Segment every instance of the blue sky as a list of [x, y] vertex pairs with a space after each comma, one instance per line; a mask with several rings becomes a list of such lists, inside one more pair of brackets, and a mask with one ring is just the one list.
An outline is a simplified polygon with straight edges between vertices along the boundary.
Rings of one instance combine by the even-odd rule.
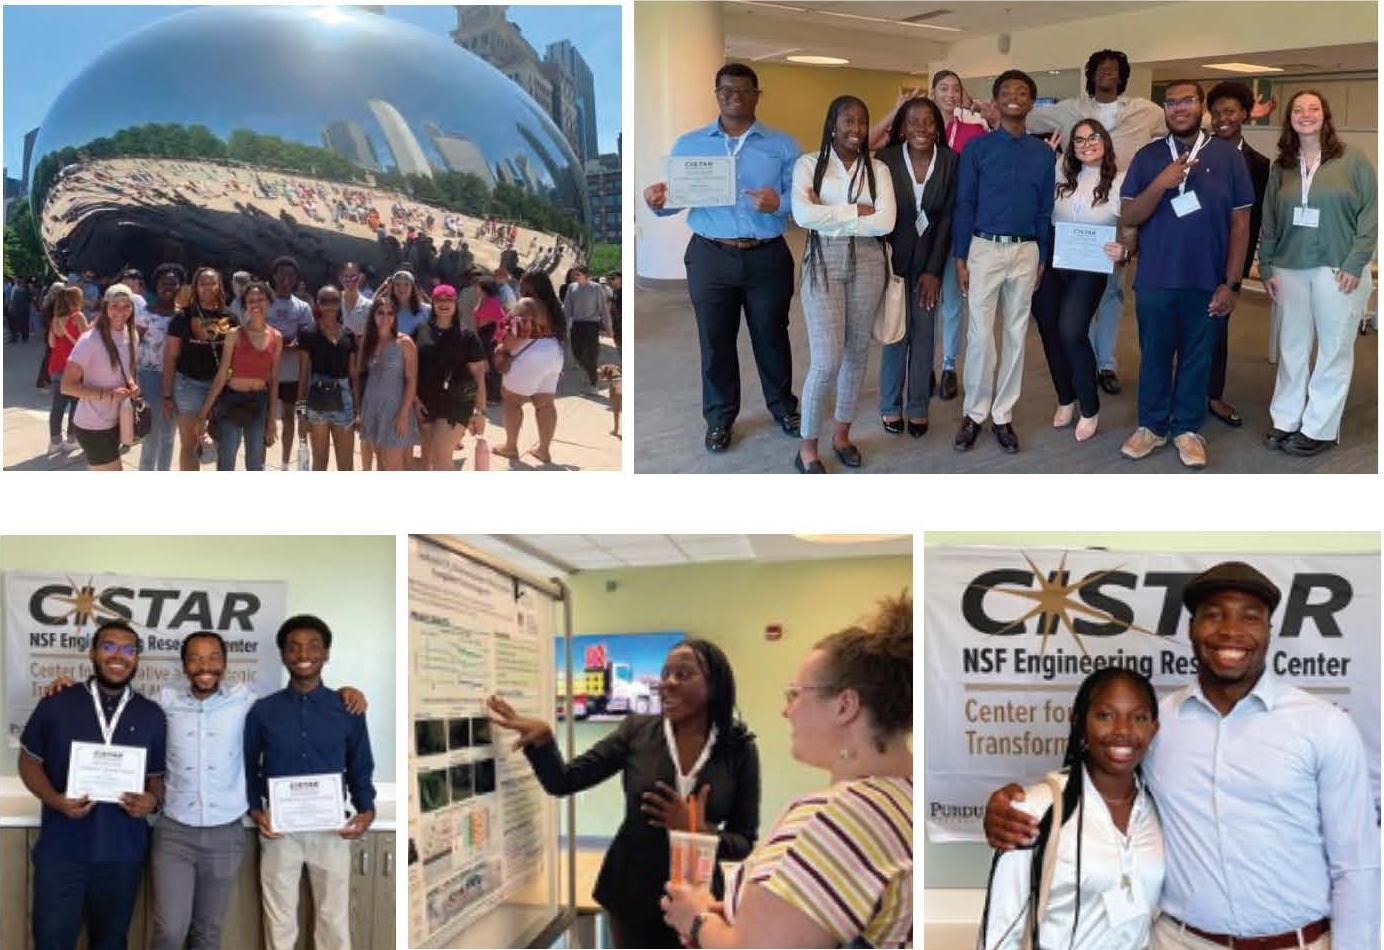
[[[22, 174], [23, 134], [40, 124], [47, 109], [68, 82], [81, 72], [83, 65], [138, 28], [177, 13], [186, 7], [102, 6], [4, 6], [3, 11], [4, 92], [3, 141], [4, 164], [14, 178]], [[548, 44], [561, 39], [573, 41], [593, 71], [597, 102], [598, 142], [601, 152], [614, 152], [620, 124], [621, 23], [620, 6], [565, 6], [513, 5], [507, 14], [541, 55]], [[451, 5], [385, 7], [386, 14], [445, 35], [456, 26], [456, 13]]]

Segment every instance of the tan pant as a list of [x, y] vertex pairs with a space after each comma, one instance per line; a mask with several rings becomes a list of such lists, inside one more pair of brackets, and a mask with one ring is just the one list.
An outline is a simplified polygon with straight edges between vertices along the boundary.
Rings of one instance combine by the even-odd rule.
[[[1039, 256], [1037, 242], [1003, 244], [976, 237], [971, 242], [967, 263], [969, 274], [967, 345], [963, 374], [964, 413], [975, 422], [982, 423], [988, 415], [997, 424], [1009, 423], [1020, 393], [1027, 328], [1029, 323], [1031, 298], [1035, 289]], [[998, 357], [998, 374], [994, 328], [997, 304], [1000, 312], [1002, 344]]]
[[260, 837], [261, 851], [260, 875], [266, 941], [270, 950], [294, 950], [298, 935], [298, 902], [302, 869], [307, 866], [315, 906], [315, 950], [350, 950], [349, 909], [351, 843], [334, 832], [300, 832], [273, 839]]
[[[1151, 950], [1225, 950], [1221, 945], [1204, 939], [1182, 928], [1166, 915], [1162, 915], [1156, 921], [1153, 930], [1151, 945]], [[1315, 941], [1309, 943], [1300, 941], [1299, 950], [1331, 950], [1331, 935], [1329, 931]]]

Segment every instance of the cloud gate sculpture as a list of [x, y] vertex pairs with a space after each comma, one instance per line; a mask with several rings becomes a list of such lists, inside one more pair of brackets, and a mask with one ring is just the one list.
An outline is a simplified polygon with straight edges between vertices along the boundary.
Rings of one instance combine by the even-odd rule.
[[588, 233], [585, 183], [580, 163], [548, 116], [508, 78], [447, 38], [380, 15], [337, 9], [214, 6], [179, 14], [132, 34], [87, 67], [59, 96], [43, 121], [35, 147], [31, 199], [44, 248], [59, 271], [113, 275], [126, 264], [150, 271], [163, 260], [268, 275], [273, 258], [294, 255], [311, 285], [330, 280], [344, 261], [353, 260], [382, 276], [403, 263], [439, 276], [472, 263], [489, 270], [500, 263], [550, 270], [575, 264]]

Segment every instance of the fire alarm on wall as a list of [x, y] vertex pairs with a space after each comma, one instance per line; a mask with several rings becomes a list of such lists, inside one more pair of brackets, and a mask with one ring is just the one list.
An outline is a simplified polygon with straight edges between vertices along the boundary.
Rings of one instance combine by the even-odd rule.
[[783, 632], [783, 626], [779, 623], [766, 624], [765, 631], [765, 639], [772, 641], [781, 639]]

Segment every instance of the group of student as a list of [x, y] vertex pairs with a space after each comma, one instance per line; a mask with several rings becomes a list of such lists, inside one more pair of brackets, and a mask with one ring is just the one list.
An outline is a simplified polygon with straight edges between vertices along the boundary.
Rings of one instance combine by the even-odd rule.
[[[229, 299], [219, 271], [209, 266], [198, 267], [189, 281], [181, 264], [165, 262], [153, 271], [151, 299], [145, 300], [142, 273], [129, 269], [102, 294], [88, 325], [79, 287], [57, 287], [50, 322], [48, 368], [56, 378], [50, 422], [50, 456], [60, 453], [62, 413], [91, 470], [120, 471], [125, 447], [141, 442], [140, 470], [169, 470], [176, 436], [181, 470], [199, 470], [203, 445], [214, 442], [218, 470], [234, 470], [242, 454], [246, 470], [264, 470], [268, 450], [280, 441], [282, 469], [290, 468], [296, 427], [310, 448], [312, 470], [352, 469], [358, 431], [364, 468], [452, 470], [454, 454], [467, 433], [484, 437], [487, 402], [502, 402], [506, 442], [493, 452], [516, 459], [525, 401], [535, 403], [540, 441], [531, 453], [545, 463], [557, 421], [553, 400], [563, 365], [567, 320], [551, 281], [542, 271], [527, 272], [516, 282], [501, 270], [475, 278], [471, 313], [460, 312], [458, 287], [439, 283], [426, 294], [406, 268], [396, 272], [372, 296], [363, 291], [360, 266], [347, 261], [336, 280], [308, 294], [293, 257], [274, 260], [269, 283], [237, 271]], [[305, 452], [298, 467], [310, 467]]]
[[[218, 949], [228, 898], [245, 856], [246, 816], [259, 831], [259, 874], [266, 939], [271, 950], [291, 950], [297, 944], [300, 879], [305, 866], [310, 871], [315, 905], [315, 947], [349, 948], [350, 842], [364, 835], [376, 817], [372, 754], [360, 691], [327, 689], [321, 675], [330, 658], [332, 631], [319, 617], [303, 614], [285, 620], [275, 639], [289, 682], [286, 688], [260, 697], [246, 684], [227, 685], [227, 648], [220, 634], [204, 630], [185, 637], [180, 648], [185, 684], [160, 686], [154, 701], [133, 689], [144, 642], [124, 620], [105, 621], [92, 634], [89, 655], [93, 674], [80, 684], [65, 678], [53, 682], [22, 729], [17, 770], [26, 788], [42, 802], [41, 830], [33, 848], [33, 943], [42, 950], [74, 949], [84, 919], [90, 948], [124, 948], [146, 860], [152, 869], [152, 946], [155, 950]], [[344, 802], [338, 831], [278, 833], [268, 808], [270, 779], [317, 774], [339, 774], [353, 814]], [[146, 773], [144, 790], [124, 794], [118, 804], [67, 795], [72, 744], [80, 742], [143, 748]]]
[[[879, 411], [885, 432], [921, 437], [928, 431], [930, 399], [963, 397], [964, 414], [952, 447], [971, 451], [987, 419], [1001, 449], [1012, 454], [1021, 446], [1011, 420], [1020, 395], [1027, 324], [1035, 316], [1057, 397], [1053, 423], [1084, 443], [1098, 431], [1100, 394], [1121, 392], [1114, 354], [1127, 263], [1134, 261], [1139, 350], [1138, 427], [1121, 446], [1123, 456], [1140, 460], [1171, 440], [1189, 468], [1208, 463], [1202, 427], [1209, 413], [1237, 428], [1244, 420], [1225, 399], [1228, 321], [1255, 256], [1280, 325], [1268, 448], [1311, 457], [1335, 445], [1352, 373], [1355, 330], [1371, 285], [1369, 269], [1377, 243], [1376, 174], [1365, 154], [1340, 140], [1324, 95], [1300, 90], [1285, 103], [1277, 153], [1270, 161], [1243, 140], [1242, 124], [1272, 110], [1240, 82], [1220, 82], [1208, 93], [1192, 80], [1166, 84], [1163, 105], [1125, 95], [1131, 69], [1125, 53], [1106, 49], [1087, 59], [1084, 95], [1035, 109], [1036, 82], [1021, 70], [1007, 70], [993, 81], [991, 102], [970, 101], [955, 72], [935, 72], [929, 97], [910, 90], [873, 129], [865, 102], [847, 94], [829, 104], [818, 150], [802, 154], [793, 138], [757, 122], [758, 78], [749, 66], [727, 63], [715, 75], [718, 119], [677, 139], [672, 156], [734, 156], [738, 203], [689, 210], [688, 285], [699, 328], [707, 450], [725, 451], [740, 404], [736, 339], [743, 308], [768, 407], [786, 433], [801, 439], [793, 464], [800, 473], [825, 472], [819, 448], [828, 389], [836, 388], [831, 447], [840, 464], [854, 469], [864, 462], [851, 436], [872, 338], [891, 277], [903, 280], [906, 314], [903, 338], [882, 348]], [[801, 404], [793, 395], [788, 320], [795, 265], [782, 235], [789, 216], [808, 232], [800, 282], [810, 358]], [[1116, 239], [1103, 245], [1110, 272], [1054, 266], [1054, 229], [1059, 223], [1113, 227]], [[666, 182], [644, 189], [645, 202], [659, 215], [672, 215]], [[939, 310], [943, 351], [939, 378], [933, 352]], [[963, 325], [967, 352], [958, 380]]]
[[[593, 895], [609, 916], [615, 946], [623, 948], [913, 946], [913, 753], [912, 749], [913, 607], [908, 595], [885, 601], [871, 618], [820, 639], [801, 661], [783, 696], [792, 758], [823, 773], [827, 786], [789, 802], [766, 835], [760, 836], [761, 768], [755, 736], [736, 711], [736, 677], [726, 653], [709, 640], [687, 638], [668, 651], [659, 677], [660, 715], [627, 715], [616, 729], [570, 762], [563, 762], [549, 722], [517, 713], [501, 696], [488, 700], [493, 723], [514, 732], [541, 786], [551, 795], [572, 795], [619, 775], [625, 799], [623, 819], [604, 856]], [[690, 830], [717, 837], [714, 874], [709, 889], [670, 879], [670, 830]]]

